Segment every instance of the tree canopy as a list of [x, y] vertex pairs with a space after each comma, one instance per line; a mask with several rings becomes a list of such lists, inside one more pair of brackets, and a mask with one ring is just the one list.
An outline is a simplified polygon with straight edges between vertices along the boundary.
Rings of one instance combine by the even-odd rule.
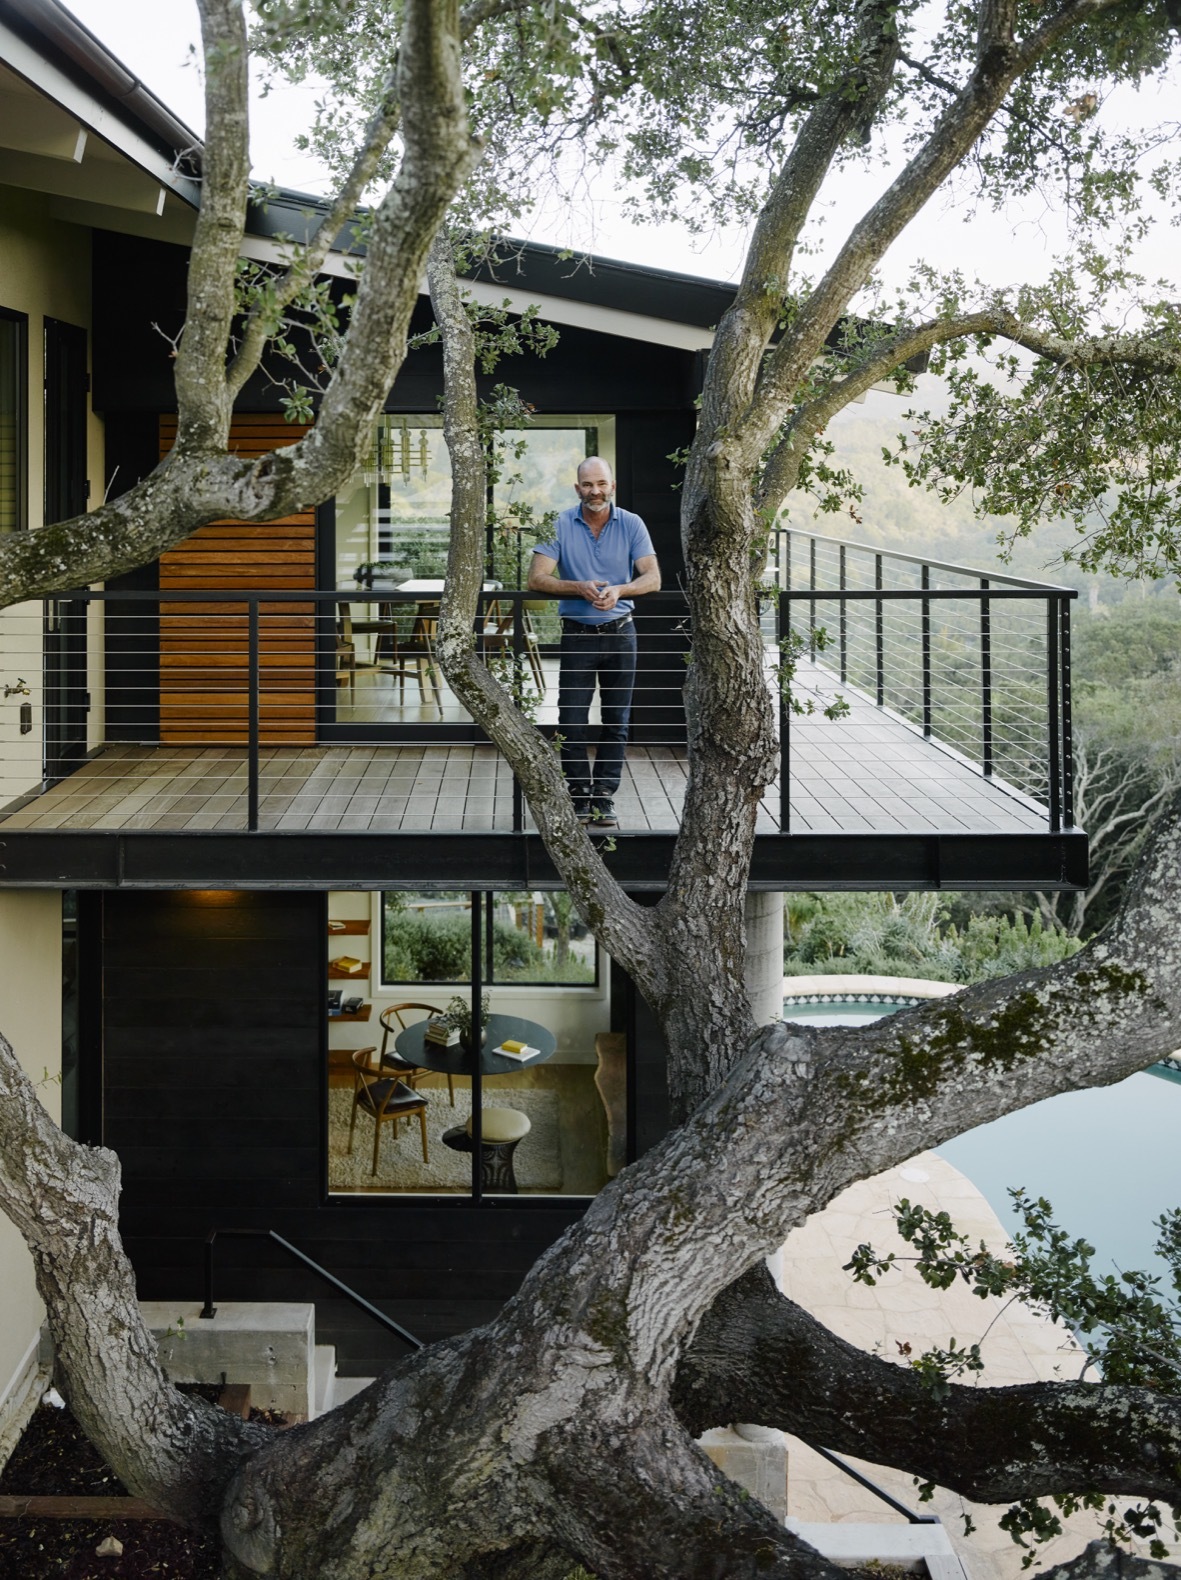
[[[268, 276], [238, 267], [247, 201], [247, 26], [239, 0], [202, 0], [208, 120], [186, 325], [177, 349], [178, 440], [160, 469], [92, 514], [0, 544], [0, 596], [7, 604], [116, 574], [219, 516], [264, 521], [325, 498], [356, 466], [401, 361], [424, 267], [441, 338], [453, 479], [451, 551], [438, 650], [453, 690], [510, 761], [578, 912], [638, 985], [663, 1027], [677, 1128], [598, 1197], [492, 1324], [423, 1351], [322, 1421], [286, 1435], [219, 1418], [168, 1387], [140, 1321], [116, 1226], [118, 1160], [73, 1146], [50, 1125], [5, 1047], [0, 1063], [0, 1199], [32, 1245], [71, 1404], [131, 1488], [224, 1540], [229, 1574], [563, 1575], [575, 1559], [606, 1580], [658, 1575], [830, 1577], [832, 1567], [718, 1474], [692, 1442], [703, 1426], [737, 1419], [773, 1425], [996, 1499], [1100, 1491], [1177, 1498], [1181, 1402], [1169, 1389], [1112, 1381], [1025, 1390], [950, 1389], [936, 1401], [907, 1370], [842, 1345], [771, 1288], [758, 1268], [787, 1232], [849, 1184], [962, 1130], [1059, 1090], [1116, 1080], [1181, 1042], [1176, 880], [1181, 812], [1166, 818], [1109, 933], [1077, 954], [851, 1033], [755, 1028], [743, 987], [744, 902], [757, 809], [779, 755], [754, 586], [768, 525], [798, 488], [851, 497], [856, 484], [834, 474], [823, 433], [838, 411], [880, 381], [908, 389], [916, 357], [932, 356], [954, 390], [948, 418], [920, 419], [914, 476], [969, 482], [1026, 528], [1051, 509], [1078, 513], [1097, 563], [1174, 564], [1177, 317], [1166, 295], [1134, 287], [1118, 237], [1146, 221], [1146, 198], [1173, 203], [1166, 128], [1108, 129], [1102, 102], [1113, 86], [1162, 78], [1177, 47], [1175, 0], [858, 0], [797, 4], [406, 0], [402, 6], [263, 5], [257, 42], [274, 59], [330, 75], [339, 89], [316, 130], [342, 178], [314, 239]], [[570, 806], [554, 754], [472, 650], [471, 631], [482, 571], [487, 457], [475, 377], [476, 338], [454, 256], [521, 211], [544, 180], [576, 185], [597, 163], [612, 172], [640, 213], [749, 214], [752, 240], [733, 304], [717, 327], [680, 497], [693, 638], [687, 688], [689, 775], [682, 826], [660, 902], [642, 908], [618, 888]], [[985, 290], [919, 268], [905, 291], [876, 291], [875, 273], [918, 214], [950, 182], [984, 205], [1043, 192], [1075, 226], [1074, 252], [1048, 285]], [[320, 312], [309, 292], [331, 244], [365, 195], [388, 180], [363, 226], [365, 260], [306, 438], [259, 463], [226, 449], [233, 400], [291, 314]], [[858, 161], [883, 170], [877, 195], [838, 238], [817, 242], [814, 220], [834, 181]], [[1003, 383], [988, 385], [969, 356], [1000, 344]], [[1071, 1573], [1104, 1574], [1111, 1557], [1092, 1551]], [[127, 1336], [96, 1359], [95, 1327]]]

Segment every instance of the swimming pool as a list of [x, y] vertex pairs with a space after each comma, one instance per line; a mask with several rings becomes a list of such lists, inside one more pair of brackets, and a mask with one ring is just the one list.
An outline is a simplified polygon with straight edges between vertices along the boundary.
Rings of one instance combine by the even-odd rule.
[[[1163, 1273], [1165, 1265], [1154, 1255], [1154, 1221], [1164, 1210], [1181, 1205], [1181, 1074], [1159, 1065], [1112, 1086], [1062, 1094], [969, 1131], [936, 1149], [980, 1189], [1007, 1230], [1019, 1227], [1007, 1192], [1016, 1185], [1051, 1202], [1058, 1222], [1073, 1238], [1085, 1238], [1096, 1248], [1095, 1273], [1137, 1268]], [[872, 995], [847, 992], [785, 998], [784, 1019], [817, 1026], [864, 1025], [902, 1008], [901, 995]]]

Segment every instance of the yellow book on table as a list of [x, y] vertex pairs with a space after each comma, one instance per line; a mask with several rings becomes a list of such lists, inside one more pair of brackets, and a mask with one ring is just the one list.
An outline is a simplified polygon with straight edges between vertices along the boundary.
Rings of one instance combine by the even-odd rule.
[[353, 974], [360, 972], [366, 963], [360, 959], [346, 955], [342, 955], [334, 959], [331, 963], [336, 970]]

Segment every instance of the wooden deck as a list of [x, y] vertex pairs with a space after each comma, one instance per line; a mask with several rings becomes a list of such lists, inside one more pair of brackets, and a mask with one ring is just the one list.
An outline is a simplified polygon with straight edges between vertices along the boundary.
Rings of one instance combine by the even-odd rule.
[[[794, 833], [1040, 833], [1048, 828], [1045, 809], [929, 741], [888, 713], [853, 695], [851, 716], [833, 723], [818, 715], [792, 720], [790, 829]], [[263, 747], [260, 754], [260, 828], [281, 831], [511, 831], [513, 777], [493, 747], [420, 744]], [[115, 746], [109, 747], [66, 780], [0, 819], [2, 829], [235, 830], [246, 827], [247, 754], [242, 746]], [[677, 827], [684, 796], [686, 765], [684, 748], [632, 745], [616, 805], [622, 832], [667, 832]], [[778, 785], [765, 797], [757, 827], [763, 835], [780, 831]]]

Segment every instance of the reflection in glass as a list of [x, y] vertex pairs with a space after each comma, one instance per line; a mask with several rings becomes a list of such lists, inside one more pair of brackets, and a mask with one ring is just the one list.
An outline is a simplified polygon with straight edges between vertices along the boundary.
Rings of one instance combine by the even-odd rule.
[[[332, 697], [337, 722], [358, 724], [427, 725], [467, 723], [467, 715], [444, 681], [435, 653], [440, 590], [448, 559], [451, 481], [450, 464], [439, 416], [386, 414], [378, 421], [365, 461], [336, 498], [336, 584], [343, 597], [336, 614], [337, 665]], [[536, 426], [500, 433], [491, 467], [485, 573], [485, 590], [524, 589], [534, 546], [547, 535], [555, 512], [574, 501], [573, 483], [579, 462], [595, 450], [613, 451], [614, 422], [610, 417], [537, 418]], [[523, 609], [492, 597], [485, 610], [481, 631], [482, 651], [502, 666], [520, 670], [522, 693], [540, 723], [554, 723], [556, 711], [556, 659], [544, 650], [560, 636], [556, 606], [551, 600], [528, 601]], [[514, 621], [523, 627], [514, 661]], [[411, 595], [406, 598], [381, 597], [400, 590]]]
[[[483, 977], [488, 984], [552, 985], [593, 985], [597, 979], [597, 948], [565, 892], [539, 892], [487, 895], [485, 926], [488, 948]], [[383, 984], [461, 984], [470, 981], [471, 896], [465, 892], [389, 891], [382, 896], [382, 980]]]

